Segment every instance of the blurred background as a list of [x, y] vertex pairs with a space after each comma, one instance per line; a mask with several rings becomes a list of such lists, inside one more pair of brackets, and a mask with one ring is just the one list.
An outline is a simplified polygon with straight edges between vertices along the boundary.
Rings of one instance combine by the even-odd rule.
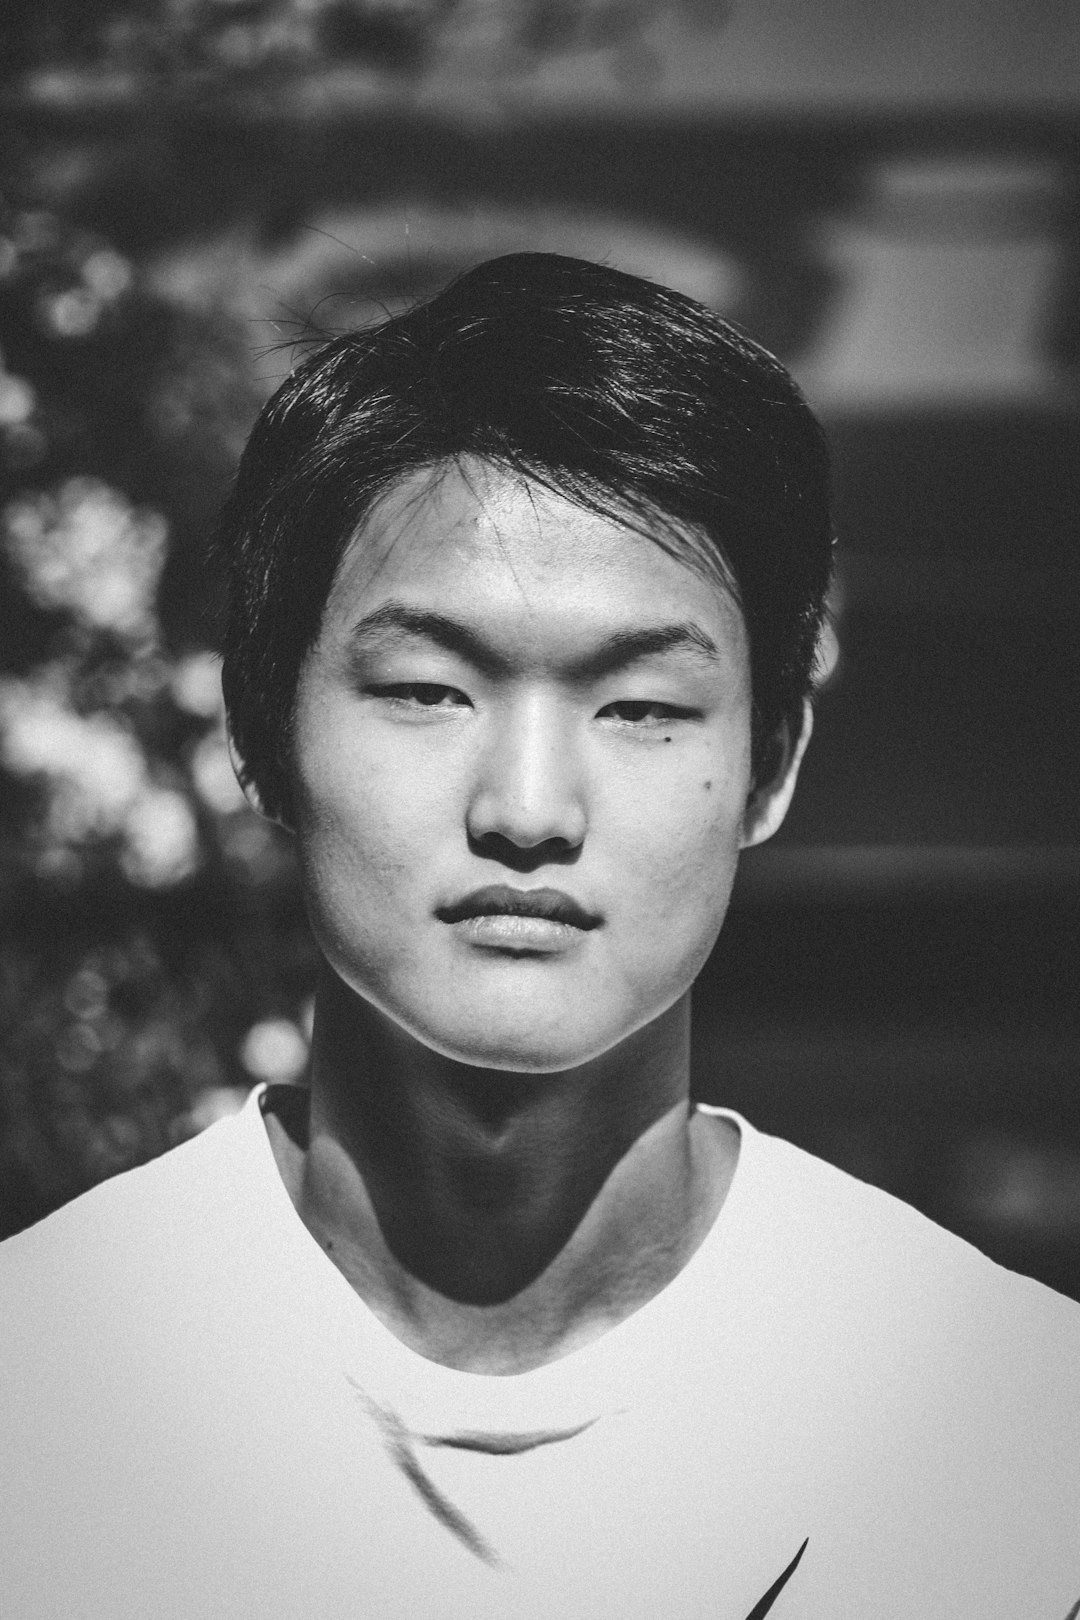
[[696, 1088], [907, 1199], [1004, 1261], [1080, 1298], [1080, 798], [1077, 511], [1080, 492], [1080, 17], [1065, 0], [876, 0], [35, 0], [8, 0], [0, 26], [3, 197], [0, 231], [0, 1235], [234, 1110], [255, 1080], [303, 1078], [314, 971], [288, 842], [245, 809], [227, 763], [214, 645], [221, 602], [205, 539], [255, 410], [289, 367], [308, 320], [338, 330], [429, 293], [456, 271], [500, 251], [539, 247], [597, 258], [677, 286], [744, 324], [789, 363], [828, 425], [835, 448], [840, 564], [814, 747], [783, 835], [745, 860], [730, 919], [697, 993]]

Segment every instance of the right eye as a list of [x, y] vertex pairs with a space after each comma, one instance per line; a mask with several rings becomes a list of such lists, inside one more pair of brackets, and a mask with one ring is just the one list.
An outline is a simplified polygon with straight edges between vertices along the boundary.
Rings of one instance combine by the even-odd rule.
[[384, 699], [397, 706], [415, 711], [453, 708], [470, 705], [469, 700], [460, 690], [444, 684], [425, 682], [400, 682], [369, 686], [368, 690], [371, 695]]

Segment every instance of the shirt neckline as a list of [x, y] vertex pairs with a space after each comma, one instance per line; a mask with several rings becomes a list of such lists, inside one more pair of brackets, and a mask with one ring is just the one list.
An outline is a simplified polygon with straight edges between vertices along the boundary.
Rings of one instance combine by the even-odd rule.
[[723, 1204], [704, 1238], [677, 1274], [651, 1299], [593, 1340], [528, 1372], [498, 1375], [461, 1371], [424, 1357], [397, 1337], [358, 1294], [300, 1220], [280, 1173], [261, 1112], [267, 1085], [254, 1088], [234, 1123], [247, 1140], [252, 1192], [260, 1205], [260, 1222], [277, 1270], [287, 1272], [291, 1308], [308, 1310], [319, 1341], [333, 1365], [369, 1404], [392, 1409], [415, 1432], [445, 1432], [448, 1423], [458, 1430], [497, 1431], [575, 1427], [627, 1408], [644, 1388], [655, 1387], [669, 1361], [670, 1331], [686, 1334], [695, 1311], [706, 1310], [719, 1289], [728, 1236], [739, 1223], [757, 1155], [757, 1131], [736, 1111], [698, 1102], [698, 1111], [733, 1122], [740, 1134], [739, 1156]]

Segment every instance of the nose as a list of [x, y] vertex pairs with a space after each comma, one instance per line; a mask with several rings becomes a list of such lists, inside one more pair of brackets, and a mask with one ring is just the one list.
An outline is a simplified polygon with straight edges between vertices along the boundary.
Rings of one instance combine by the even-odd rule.
[[512, 846], [516, 853], [555, 859], [577, 849], [584, 840], [587, 822], [583, 774], [569, 721], [545, 694], [536, 694], [510, 706], [493, 724], [479, 761], [466, 818], [471, 841], [497, 850]]

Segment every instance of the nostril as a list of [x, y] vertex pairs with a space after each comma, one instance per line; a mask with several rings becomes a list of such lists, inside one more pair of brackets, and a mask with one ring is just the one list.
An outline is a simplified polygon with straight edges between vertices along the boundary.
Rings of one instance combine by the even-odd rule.
[[498, 831], [490, 831], [478, 836], [470, 834], [469, 841], [471, 851], [483, 858], [494, 860], [514, 871], [529, 873], [547, 865], [569, 865], [578, 859], [582, 845], [560, 836], [545, 838], [534, 843], [520, 842]]

